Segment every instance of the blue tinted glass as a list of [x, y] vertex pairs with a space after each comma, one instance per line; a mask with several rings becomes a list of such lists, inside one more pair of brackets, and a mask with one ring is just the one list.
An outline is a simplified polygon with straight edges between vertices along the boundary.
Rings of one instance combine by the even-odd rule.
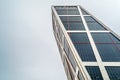
[[73, 6], [73, 7], [62, 6], [64, 7], [55, 7], [56, 10], [59, 15], [79, 15], [79, 11], [78, 11], [77, 7]]
[[63, 25], [65, 26], [66, 30], [85, 30], [84, 26], [82, 22], [69, 22], [71, 23], [66, 22], [68, 23], [64, 22]]
[[60, 17], [63, 23], [63, 24], [67, 31], [68, 30], [85, 30], [85, 29], [80, 16], [62, 16]]
[[89, 41], [86, 33], [71, 33], [69, 34], [71, 39], [73, 43], [89, 43]]
[[98, 66], [86, 66], [86, 68], [92, 80], [103, 80], [101, 73]]
[[90, 16], [86, 16], [84, 17], [86, 21], [87, 22], [97, 22]]
[[90, 16], [85, 16], [85, 19], [90, 30], [105, 30], [105, 28], [103, 26]]
[[103, 61], [113, 62], [116, 61], [120, 61], [120, 49], [116, 46], [118, 45], [112, 44], [96, 44], [101, 57]]
[[85, 10], [81, 9], [81, 10], [84, 16], [85, 15], [89, 15]]
[[106, 30], [101, 26], [103, 25], [98, 24], [100, 23], [94, 22], [89, 22], [91, 23], [88, 22], [87, 24], [90, 30]]
[[72, 22], [81, 22], [82, 21], [80, 16], [60, 16], [60, 17], [63, 23], [64, 22], [69, 22], [67, 21]]
[[110, 78], [110, 80], [120, 80], [120, 66], [107, 66], [105, 67], [107, 71]]
[[113, 42], [118, 43], [120, 43], [120, 39], [119, 39], [112, 34], [110, 34], [110, 36]]
[[92, 36], [95, 42], [98, 43], [120, 43], [120, 41], [115, 37], [111, 34], [109, 33], [92, 33]]
[[82, 61], [96, 61], [95, 57], [90, 44], [74, 44], [75, 47], [78, 52], [79, 56], [81, 57]]
[[60, 10], [56, 10], [59, 16], [60, 15], [79, 15], [79, 13], [78, 9], [58, 9]]
[[120, 51], [120, 44], [117, 44], [117, 46], [119, 49]]

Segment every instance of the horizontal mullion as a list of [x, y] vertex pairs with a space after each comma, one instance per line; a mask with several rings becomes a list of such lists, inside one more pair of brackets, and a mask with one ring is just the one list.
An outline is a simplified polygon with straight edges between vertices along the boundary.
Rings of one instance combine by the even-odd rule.
[[80, 15], [59, 15], [60, 17], [65, 16], [82, 16]]

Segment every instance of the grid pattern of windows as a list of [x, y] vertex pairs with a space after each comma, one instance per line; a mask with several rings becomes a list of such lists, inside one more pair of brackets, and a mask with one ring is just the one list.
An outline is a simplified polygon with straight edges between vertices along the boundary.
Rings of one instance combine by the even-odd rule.
[[105, 67], [107, 71], [110, 78], [110, 80], [120, 80], [120, 66], [107, 66]]
[[93, 80], [103, 80], [101, 73], [98, 66], [86, 66], [86, 68], [89, 74], [92, 79]]
[[60, 17], [66, 30], [85, 30], [85, 29], [80, 16], [62, 16]]
[[79, 11], [78, 11], [77, 7], [73, 6], [74, 7], [66, 6], [62, 7], [58, 7], [56, 6], [55, 8], [59, 16], [60, 15], [79, 15]]
[[90, 16], [86, 16], [84, 17], [87, 23], [89, 29], [92, 30], [105, 30], [105, 28], [103, 26]]
[[98, 50], [102, 59], [102, 60], [106, 62], [106, 61], [111, 62], [115, 62], [116, 60], [116, 62], [120, 61], [120, 50], [119, 46], [120, 42], [117, 38], [110, 33], [92, 33], [93, 38], [96, 44]]
[[78, 52], [78, 53], [80, 56], [83, 62], [84, 61], [96, 61], [95, 57], [90, 44], [86, 33], [69, 33], [69, 35], [75, 47]]
[[[79, 80], [80, 79], [90, 78], [93, 80], [116, 80], [120, 80], [120, 66], [118, 66], [120, 61], [120, 39], [110, 31], [102, 24], [95, 18], [91, 15], [85, 10], [79, 6], [55, 6], [52, 12], [54, 22], [53, 23], [53, 29], [56, 35], [54, 36], [59, 39], [57, 39], [59, 43], [63, 48], [63, 50], [66, 54], [66, 56], [62, 55], [61, 56], [66, 58], [71, 63], [67, 65], [67, 69], [69, 73], [69, 79], [72, 80], [77, 76]], [[81, 65], [84, 67], [83, 70], [86, 69], [90, 77], [85, 77], [83, 72], [85, 72], [85, 76], [86, 75], [86, 71], [81, 72], [80, 71], [78, 63], [76, 63], [80, 61], [77, 61], [78, 57], [83, 61], [81, 62], [85, 65]], [[62, 27], [61, 29], [62, 25], [61, 26], [58, 19], [57, 21], [57, 17], [59, 17], [64, 27], [68, 33], [68, 35], [67, 37], [65, 34], [63, 29]], [[69, 45], [72, 43], [68, 41], [67, 41], [68, 36], [71, 40], [73, 44], [73, 46]], [[107, 62], [112, 62], [114, 66], [110, 65], [112, 64], [107, 65], [108, 63]], [[76, 54], [74, 50], [75, 48], [79, 56], [76, 55]], [[62, 54], [62, 48], [59, 48], [59, 49]], [[77, 75], [76, 69], [79, 69]], [[54, 11], [56, 10], [57, 14], [55, 13], [54, 15]], [[84, 19], [86, 21], [83, 23]], [[105, 61], [107, 64], [104, 64]], [[79, 13], [82, 12], [82, 14]], [[60, 47], [60, 45], [57, 46]], [[66, 63], [68, 63], [67, 60]], [[98, 59], [101, 58], [100, 60]], [[98, 63], [100, 62], [101, 64]], [[104, 70], [102, 71], [99, 70]], [[85, 28], [84, 26], [85, 24]], [[87, 28], [88, 26], [88, 30]], [[88, 37], [89, 35], [89, 39]], [[114, 63], [115, 61], [115, 65]], [[74, 71], [74, 75], [73, 73]], [[104, 71], [105, 70], [107, 71]]]

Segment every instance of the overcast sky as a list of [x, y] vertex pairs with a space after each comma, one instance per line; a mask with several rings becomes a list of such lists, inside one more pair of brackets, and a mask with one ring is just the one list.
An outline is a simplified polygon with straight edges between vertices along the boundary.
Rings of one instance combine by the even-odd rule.
[[85, 8], [104, 23], [115, 32], [120, 35], [120, 0], [0, 0], [0, 80], [67, 80], [61, 60], [56, 43], [55, 39], [54, 38], [52, 29], [51, 12], [51, 5], [81, 5]]

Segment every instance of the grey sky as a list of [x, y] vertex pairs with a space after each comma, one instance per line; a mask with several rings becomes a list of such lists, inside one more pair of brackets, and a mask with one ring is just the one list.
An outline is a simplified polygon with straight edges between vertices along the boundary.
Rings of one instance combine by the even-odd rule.
[[58, 50], [56, 44], [52, 31], [51, 12], [51, 5], [81, 5], [85, 8], [104, 23], [115, 32], [120, 35], [120, 10], [119, 12], [120, 6], [120, 0], [69, 0], [41, 0], [0, 0], [0, 80], [65, 80], [67, 79], [64, 70]]

